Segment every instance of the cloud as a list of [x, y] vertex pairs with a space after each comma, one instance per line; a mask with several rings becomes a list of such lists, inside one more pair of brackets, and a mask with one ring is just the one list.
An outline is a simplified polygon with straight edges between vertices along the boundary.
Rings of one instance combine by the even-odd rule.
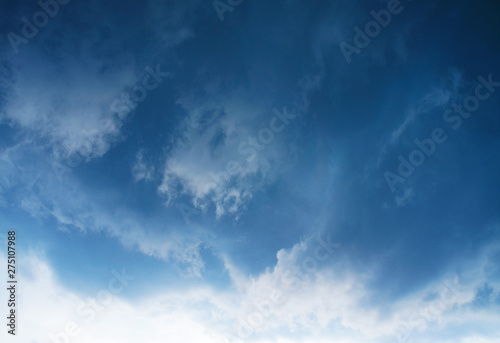
[[[453, 328], [457, 323], [475, 325], [474, 315], [480, 315], [485, 321], [492, 322], [499, 317], [491, 311], [470, 307], [476, 296], [477, 289], [491, 278], [491, 269], [494, 265], [494, 257], [498, 252], [498, 246], [486, 247], [474, 262], [464, 267], [462, 271], [445, 273], [421, 289], [399, 300], [381, 306], [371, 302], [376, 296], [377, 290], [369, 287], [371, 275], [347, 269], [343, 255], [333, 255], [327, 266], [323, 266], [310, 273], [304, 272], [304, 261], [311, 257], [315, 244], [313, 239], [296, 245], [289, 251], [282, 250], [277, 253], [278, 261], [275, 267], [255, 277], [246, 278], [235, 272], [233, 266], [228, 266], [242, 297], [236, 316], [239, 320], [233, 328], [232, 335], [243, 333], [242, 337], [249, 332], [258, 337], [267, 333], [280, 332], [290, 338], [301, 332], [321, 336], [328, 331], [337, 338], [349, 341], [359, 341], [384, 342], [391, 337], [395, 340], [410, 336], [418, 343], [427, 334], [439, 330], [444, 336], [452, 334]], [[278, 290], [282, 300], [279, 305], [271, 305], [270, 299]], [[262, 324], [251, 327], [256, 322], [257, 312], [265, 318]], [[482, 338], [493, 343], [494, 335]], [[494, 287], [498, 293], [500, 284], [497, 282]]]
[[79, 57], [66, 57], [64, 61], [48, 60], [34, 50], [32, 57], [16, 61], [11, 84], [6, 91], [6, 97], [2, 107], [1, 119], [22, 132], [36, 138], [37, 143], [48, 142], [57, 158], [65, 158], [77, 152], [87, 160], [102, 156], [110, 147], [111, 142], [117, 139], [124, 118], [119, 118], [111, 107], [113, 100], [117, 99], [126, 86], [132, 85], [136, 81], [132, 66], [118, 69], [110, 68], [106, 73], [100, 70], [106, 66], [105, 61], [91, 60], [82, 61]]
[[70, 230], [78, 229], [89, 234], [96, 232], [106, 232], [110, 238], [116, 239], [126, 248], [133, 249], [153, 258], [177, 265], [186, 275], [191, 276], [201, 277], [205, 267], [205, 263], [199, 251], [204, 247], [210, 246], [210, 235], [205, 228], [192, 226], [187, 233], [184, 225], [170, 223], [165, 225], [153, 218], [147, 220], [130, 213], [126, 208], [116, 208], [110, 209], [103, 205], [93, 203], [85, 196], [79, 196], [80, 191], [76, 188], [72, 193], [74, 200], [63, 206], [61, 200], [56, 198], [46, 205], [50, 209], [50, 214], [63, 229]]
[[[21, 342], [50, 342], [48, 334], [63, 335], [69, 323], [76, 323], [78, 335], [70, 340], [76, 342], [124, 342], [133, 341], [162, 342], [166, 336], [173, 342], [224, 342], [224, 337], [235, 343], [241, 322], [251, 322], [261, 312], [262, 324], [255, 326], [255, 333], [244, 340], [250, 342], [326, 342], [334, 337], [341, 342], [386, 342], [410, 335], [414, 342], [425, 342], [428, 334], [440, 333], [433, 340], [440, 343], [451, 342], [456, 324], [477, 327], [477, 323], [491, 323], [489, 332], [473, 331], [460, 337], [459, 342], [472, 342], [474, 338], [482, 342], [493, 343], [498, 332], [493, 323], [498, 322], [498, 311], [493, 308], [475, 308], [471, 306], [478, 288], [491, 271], [493, 255], [498, 254], [498, 247], [485, 248], [480, 256], [459, 274], [444, 275], [430, 284], [401, 300], [381, 306], [368, 302], [374, 293], [367, 288], [368, 276], [346, 270], [341, 258], [341, 249], [330, 257], [337, 260], [329, 265], [329, 271], [322, 266], [316, 271], [306, 273], [301, 282], [282, 282], [312, 255], [318, 243], [308, 239], [289, 250], [282, 250], [277, 254], [278, 260], [274, 267], [255, 277], [248, 277], [235, 270], [231, 273], [236, 289], [219, 290], [206, 286], [198, 286], [180, 291], [165, 291], [160, 287], [154, 292], [129, 300], [118, 291], [120, 283], [111, 280], [122, 274], [123, 287], [132, 288], [137, 281], [127, 270], [109, 272], [109, 280], [103, 280], [104, 288], [94, 294], [78, 294], [59, 283], [52, 268], [44, 259], [43, 251], [26, 252], [20, 261], [21, 300], [18, 311], [23, 324], [18, 337]], [[269, 299], [279, 287], [283, 299], [271, 309]], [[498, 283], [492, 283], [497, 295], [500, 288]], [[50, 307], [52, 316], [43, 315]], [[0, 262], [5, 265], [6, 261], [2, 255]]]
[[[32, 137], [36, 145], [50, 146], [56, 159], [62, 159], [77, 155], [86, 161], [102, 157], [115, 143], [123, 138], [120, 132], [125, 122], [138, 105], [138, 95], [133, 92], [133, 87], [140, 82], [146, 73], [145, 68], [156, 65], [162, 54], [170, 53], [180, 44], [193, 36], [190, 29], [182, 20], [193, 10], [194, 2], [187, 6], [178, 6], [177, 11], [165, 11], [165, 5], [157, 1], [148, 1], [144, 15], [152, 17], [139, 33], [143, 35], [149, 34], [157, 45], [154, 51], [144, 48], [144, 52], [131, 54], [131, 44], [137, 48], [136, 43], [131, 43], [133, 38], [122, 34], [124, 18], [118, 18], [108, 13], [108, 8], [98, 2], [90, 1], [85, 8], [70, 12], [77, 4], [69, 7], [64, 15], [72, 19], [63, 28], [56, 20], [42, 30], [35, 40], [24, 46], [20, 55], [5, 54], [1, 62], [1, 74], [6, 76], [0, 86], [0, 122], [8, 123], [21, 134]], [[146, 58], [142, 53], [148, 53]]]
[[0, 151], [0, 187], [3, 191], [2, 197], [7, 208], [20, 208], [41, 223], [47, 223], [61, 231], [70, 232], [78, 231], [90, 235], [96, 232], [106, 232], [110, 237], [118, 240], [125, 247], [139, 251], [147, 255], [163, 261], [176, 264], [189, 275], [200, 277], [204, 269], [204, 263], [199, 250], [205, 245], [209, 245], [210, 235], [206, 229], [192, 225], [188, 232], [179, 212], [177, 219], [173, 216], [166, 224], [164, 218], [144, 218], [123, 206], [109, 205], [109, 203], [115, 204], [120, 196], [109, 191], [102, 201], [96, 201], [96, 193], [85, 190], [70, 170], [62, 179], [54, 170], [49, 159], [43, 155], [43, 149], [33, 150], [31, 144], [20, 142], [17, 146]]
[[136, 182], [143, 180], [148, 182], [153, 180], [155, 171], [155, 168], [153, 164], [148, 162], [144, 161], [144, 155], [147, 153], [143, 150], [140, 150], [136, 155], [136, 161], [132, 169], [132, 174]]
[[[237, 91], [227, 100], [218, 105], [212, 102], [194, 102], [190, 95], [179, 99], [179, 104], [184, 107], [187, 114], [179, 129], [178, 138], [174, 141], [166, 159], [162, 181], [158, 191], [165, 196], [168, 204], [181, 194], [189, 195], [196, 207], [205, 210], [213, 202], [218, 217], [228, 213], [238, 216], [256, 191], [273, 182], [286, 167], [290, 152], [293, 147], [293, 123], [288, 122], [288, 126], [283, 126], [283, 131], [287, 130], [287, 135], [277, 131], [269, 140], [266, 136], [266, 144], [262, 144], [262, 140], [257, 141], [258, 147], [254, 148], [247, 142], [250, 137], [256, 139], [262, 130], [271, 131], [268, 127], [276, 112], [274, 108], [248, 102]], [[288, 112], [295, 111], [290, 108]]]
[[[128, 280], [123, 286], [116, 276], [123, 271], [110, 271], [108, 279], [103, 284], [107, 286], [95, 294], [85, 295], [76, 293], [59, 284], [50, 266], [41, 258], [26, 254], [19, 269], [23, 271], [19, 280], [22, 284], [18, 294], [22, 299], [18, 304], [19, 331], [16, 338], [23, 343], [33, 342], [44, 343], [69, 340], [73, 342], [130, 342], [134, 341], [163, 342], [167, 336], [169, 341], [176, 342], [196, 341], [201, 342], [217, 342], [212, 336], [210, 328], [197, 321], [196, 311], [190, 311], [186, 301], [173, 299], [173, 295], [167, 298], [143, 299], [139, 304], [128, 301], [121, 296], [122, 288], [133, 287], [136, 280]], [[48, 308], [52, 312], [51, 316], [44, 315]], [[197, 298], [198, 294], [191, 292], [192, 298]], [[6, 261], [2, 256], [0, 259], [5, 265]], [[125, 269], [125, 275], [130, 278], [134, 276], [127, 274]], [[111, 282], [112, 278], [118, 281]]]
[[455, 68], [451, 68], [448, 72], [448, 76], [446, 79], [446, 84], [439, 87], [436, 87], [430, 91], [420, 100], [413, 106], [409, 108], [402, 122], [391, 134], [390, 144], [397, 144], [401, 135], [403, 135], [407, 128], [420, 116], [428, 113], [436, 109], [442, 109], [449, 105], [451, 101], [455, 100], [459, 95], [460, 89], [464, 82], [462, 72]]

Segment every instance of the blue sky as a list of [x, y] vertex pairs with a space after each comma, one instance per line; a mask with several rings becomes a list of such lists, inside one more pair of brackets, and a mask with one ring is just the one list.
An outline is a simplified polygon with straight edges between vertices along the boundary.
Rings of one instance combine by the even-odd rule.
[[0, 64], [0, 215], [4, 247], [9, 229], [17, 230], [20, 292], [18, 337], [2, 332], [3, 340], [31, 343], [68, 342], [256, 342], [260, 343], [359, 342], [381, 343], [424, 342], [494, 343], [499, 341], [500, 278], [499, 141], [500, 70], [499, 5], [496, 1], [246, 1], [70, 1], [2, 2]]

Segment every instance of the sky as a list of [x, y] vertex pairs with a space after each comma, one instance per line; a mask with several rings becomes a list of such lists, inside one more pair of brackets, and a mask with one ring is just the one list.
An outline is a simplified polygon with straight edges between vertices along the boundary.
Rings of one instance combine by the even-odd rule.
[[[0, 245], [2, 342], [35, 343], [126, 343], [131, 342], [264, 343], [495, 343], [500, 341], [500, 120], [497, 112], [500, 105], [500, 4], [493, 0], [475, 1], [215, 0], [78, 1], [74, 0], [0, 1]], [[8, 245], [11, 230], [15, 232], [16, 266], [16, 327], [9, 334]]]

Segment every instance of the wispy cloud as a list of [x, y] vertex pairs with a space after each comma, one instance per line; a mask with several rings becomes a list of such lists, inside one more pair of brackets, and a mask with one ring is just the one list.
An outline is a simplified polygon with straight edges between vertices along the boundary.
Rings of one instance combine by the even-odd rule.
[[[286, 129], [292, 133], [294, 129], [289, 129], [290, 120], [276, 118], [276, 111], [286, 113], [294, 111], [295, 109], [279, 110], [250, 103], [234, 93], [232, 100], [220, 105], [210, 103], [197, 105], [190, 103], [188, 97], [178, 100], [188, 114], [179, 129], [179, 135], [167, 155], [162, 183], [159, 188], [160, 193], [165, 195], [168, 204], [180, 194], [186, 194], [192, 197], [193, 205], [204, 210], [212, 203], [216, 206], [216, 215], [220, 217], [227, 213], [237, 216], [251, 198], [253, 193], [273, 181], [280, 171], [277, 166], [286, 162], [290, 149], [286, 144], [291, 144], [291, 138], [277, 132], [273, 133], [268, 127], [271, 122], [279, 126], [279, 131]], [[282, 120], [286, 120], [283, 125]]]
[[136, 182], [143, 180], [148, 182], [153, 180], [155, 171], [155, 168], [153, 164], [149, 162], [144, 160], [145, 159], [144, 155], [147, 153], [143, 150], [140, 150], [136, 155], [136, 161], [132, 169], [132, 173], [134, 178]]

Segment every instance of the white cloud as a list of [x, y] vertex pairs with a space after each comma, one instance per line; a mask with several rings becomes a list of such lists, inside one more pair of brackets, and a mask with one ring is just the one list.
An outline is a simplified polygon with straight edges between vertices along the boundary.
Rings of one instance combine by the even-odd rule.
[[188, 275], [200, 276], [204, 269], [204, 263], [199, 251], [203, 244], [208, 244], [209, 236], [207, 230], [190, 224], [190, 230], [186, 232], [186, 226], [180, 212], [169, 221], [152, 218], [144, 218], [129, 210], [120, 206], [109, 206], [109, 202], [116, 203], [120, 195], [108, 191], [104, 198], [83, 188], [73, 177], [70, 171], [61, 179], [50, 166], [50, 161], [44, 160], [39, 151], [33, 151], [30, 145], [20, 144], [15, 147], [0, 152], [0, 188], [6, 191], [1, 193], [5, 200], [5, 205], [23, 209], [34, 218], [44, 222], [54, 219], [58, 229], [67, 232], [78, 230], [87, 234], [103, 232], [116, 239], [126, 247], [164, 261], [180, 264]]
[[[159, 188], [159, 192], [167, 197], [167, 205], [181, 193], [191, 196], [196, 207], [204, 210], [212, 201], [215, 205], [218, 218], [227, 213], [237, 216], [258, 189], [274, 181], [277, 176], [286, 169], [289, 155], [293, 149], [292, 132], [276, 132], [270, 142], [265, 144], [258, 143], [259, 147], [252, 154], [250, 145], [239, 146], [250, 137], [257, 137], [259, 132], [268, 127], [271, 119], [274, 115], [273, 108], [249, 102], [235, 92], [220, 105], [210, 103], [198, 104], [191, 97], [187, 96], [179, 100], [179, 104], [184, 107], [187, 117], [181, 125], [179, 137], [173, 144], [173, 148], [169, 151], [165, 165], [162, 183]], [[293, 131], [293, 121], [282, 131]], [[289, 114], [295, 109], [288, 109]], [[237, 167], [232, 169], [235, 162]]]
[[136, 250], [148, 256], [170, 263], [178, 264], [188, 276], [201, 277], [205, 267], [200, 251], [204, 244], [209, 244], [209, 234], [201, 228], [191, 227], [190, 232], [186, 232], [184, 227], [171, 224], [162, 225], [155, 220], [145, 220], [128, 213], [127, 209], [115, 208], [112, 214], [93, 205], [89, 205], [87, 197], [78, 197], [78, 189], [74, 193], [75, 199], [68, 207], [62, 207], [58, 201], [51, 204], [51, 214], [63, 228], [75, 228], [92, 234], [92, 232], [106, 232], [110, 237], [118, 240], [124, 247]]
[[[75, 19], [76, 25], [89, 28], [76, 34], [72, 25], [62, 30], [56, 25], [50, 25], [42, 31], [35, 41], [23, 47], [23, 53], [15, 55], [9, 54], [3, 55], [0, 72], [7, 77], [0, 83], [0, 90], [3, 97], [0, 109], [0, 120], [20, 129], [20, 133], [34, 138], [34, 144], [51, 146], [57, 160], [78, 154], [85, 160], [102, 157], [120, 137], [120, 132], [125, 120], [141, 101], [135, 98], [131, 88], [141, 82], [148, 64], [140, 65], [141, 55], [132, 55], [128, 49], [127, 39], [117, 32], [117, 36], [101, 42], [103, 33], [110, 29], [111, 24], [105, 12], [90, 10], [81, 12]], [[184, 11], [166, 11], [165, 4], [151, 0], [147, 5], [148, 13], [151, 17], [147, 24], [157, 34], [150, 39], [156, 40], [155, 51], [149, 51], [149, 56], [158, 56], [165, 52], [173, 50], [177, 45], [193, 36], [191, 31], [182, 20], [186, 15], [184, 6], [178, 6]], [[100, 5], [96, 3], [88, 8], [99, 9]], [[116, 50], [116, 46], [123, 46], [123, 50]], [[154, 69], [155, 61], [149, 61]]]
[[132, 174], [136, 182], [143, 180], [148, 182], [153, 180], [154, 176], [155, 169], [153, 164], [148, 161], [146, 161], [144, 156], [146, 152], [144, 150], [140, 150], [136, 155], [136, 162], [132, 169]]
[[[272, 342], [295, 343], [336, 341], [349, 343], [362, 341], [380, 343], [396, 341], [398, 334], [409, 332], [416, 343], [424, 342], [431, 337], [433, 342], [445, 343], [452, 342], [448, 337], [455, 337], [453, 327], [457, 325], [467, 325], [474, 327], [475, 323], [491, 323], [491, 335], [478, 332], [462, 335], [457, 341], [465, 343], [476, 342], [494, 343], [499, 331], [494, 325], [500, 318], [496, 309], [476, 309], [469, 306], [479, 285], [484, 282], [491, 264], [491, 255], [498, 252], [498, 247], [489, 248], [461, 274], [453, 292], [442, 287], [445, 282], [453, 286], [454, 276], [444, 276], [433, 283], [399, 301], [385, 305], [384, 310], [368, 304], [366, 300], [373, 294], [366, 286], [367, 275], [359, 275], [337, 268], [342, 263], [329, 264], [333, 269], [308, 273], [298, 287], [287, 287], [283, 281], [286, 272], [303, 263], [315, 248], [314, 240], [296, 245], [291, 251], [279, 251], [277, 266], [255, 277], [246, 277], [229, 265], [234, 284], [239, 286], [234, 290], [217, 290], [207, 286], [179, 290], [166, 291], [159, 287], [156, 293], [146, 294], [131, 300], [121, 296], [121, 292], [112, 292], [112, 299], [102, 292], [86, 295], [71, 290], [61, 285], [40, 251], [33, 253], [26, 252], [19, 262], [22, 273], [20, 277], [19, 306], [20, 330], [15, 342], [28, 343], [49, 343], [48, 333], [62, 333], [70, 322], [76, 323], [79, 334], [70, 341], [79, 343], [142, 342], [164, 342], [166, 336], [170, 342], [222, 342], [230, 334], [237, 335], [234, 325], [248, 319], [259, 310], [264, 320], [245, 341], [261, 343]], [[270, 311], [265, 302], [280, 286], [284, 299]], [[89, 307], [91, 299], [102, 299], [99, 306]], [[124, 287], [134, 287], [135, 280], [130, 279]], [[104, 281], [109, 286], [101, 291], [110, 291], [108, 279]], [[2, 255], [0, 263], [6, 265], [6, 260]], [[110, 271], [110, 280], [117, 275]], [[493, 283], [497, 292], [500, 285]]]
[[48, 140], [57, 158], [63, 158], [77, 153], [88, 159], [102, 156], [109, 148], [111, 142], [117, 138], [123, 118], [118, 117], [111, 107], [112, 102], [122, 93], [126, 86], [131, 86], [138, 80], [133, 71], [134, 67], [129, 65], [120, 69], [109, 67], [105, 73], [100, 70], [106, 67], [107, 62], [89, 58], [84, 60], [84, 56], [65, 56], [63, 62], [55, 58], [50, 60], [32, 48], [30, 58], [20, 58], [12, 63], [13, 74], [12, 81], [6, 90], [6, 99], [2, 107], [1, 118], [26, 133], [38, 138], [37, 144]]
[[[186, 307], [175, 307], [170, 310], [168, 304], [145, 300], [139, 304], [127, 301], [120, 296], [120, 292], [113, 294], [109, 287], [102, 290], [113, 297], [101, 297], [99, 292], [90, 296], [86, 296], [72, 291], [59, 284], [50, 266], [42, 259], [25, 255], [20, 268], [23, 276], [19, 278], [18, 333], [14, 341], [24, 343], [45, 343], [52, 342], [49, 335], [53, 335], [61, 342], [70, 337], [70, 342], [83, 343], [92, 342], [96, 343], [129, 342], [164, 342], [167, 336], [170, 342], [217, 342], [211, 336], [210, 329], [196, 320], [196, 315]], [[72, 332], [79, 333], [74, 337], [66, 336], [67, 325], [76, 325]], [[91, 299], [98, 300], [97, 306], [93, 309]], [[121, 287], [119, 281], [111, 285], [116, 288]], [[133, 281], [122, 287], [133, 287]], [[1, 256], [0, 260], [5, 266], [6, 260]], [[7, 337], [6, 331], [2, 330], [1, 336]], [[110, 270], [110, 280], [115, 278]]]
[[[329, 264], [328, 269], [305, 274], [302, 266], [303, 278], [298, 287], [292, 286], [290, 274], [297, 276], [302, 272], [294, 272], [292, 268], [303, 265], [311, 255], [311, 241], [307, 250], [305, 243], [297, 245], [290, 251], [279, 251], [277, 266], [254, 278], [246, 279], [239, 275], [235, 281], [243, 295], [236, 317], [241, 319], [231, 333], [237, 336], [238, 329], [244, 333], [250, 331], [254, 336], [271, 332], [294, 332], [305, 331], [311, 334], [321, 335], [332, 330], [340, 332], [334, 337], [351, 341], [387, 342], [391, 337], [393, 342], [400, 335], [407, 335], [420, 342], [422, 337], [438, 330], [443, 333], [442, 337], [452, 334], [454, 325], [466, 323], [473, 326], [478, 316], [488, 322], [500, 319], [494, 310], [478, 309], [471, 307], [477, 289], [490, 279], [489, 271], [493, 265], [492, 255], [498, 252], [498, 246], [487, 247], [476, 261], [459, 274], [452, 273], [444, 275], [415, 293], [393, 303], [385, 304], [384, 308], [367, 304], [377, 294], [367, 287], [371, 275], [362, 275], [346, 270], [342, 263]], [[284, 300], [280, 305], [272, 305], [273, 310], [270, 316], [254, 329], [248, 329], [251, 321], [255, 321], [258, 304], [271, 304], [269, 299], [276, 290], [283, 294]], [[496, 293], [500, 288], [500, 284], [493, 282]], [[493, 337], [482, 337], [488, 342], [494, 342]], [[238, 274], [232, 271], [233, 278]]]

